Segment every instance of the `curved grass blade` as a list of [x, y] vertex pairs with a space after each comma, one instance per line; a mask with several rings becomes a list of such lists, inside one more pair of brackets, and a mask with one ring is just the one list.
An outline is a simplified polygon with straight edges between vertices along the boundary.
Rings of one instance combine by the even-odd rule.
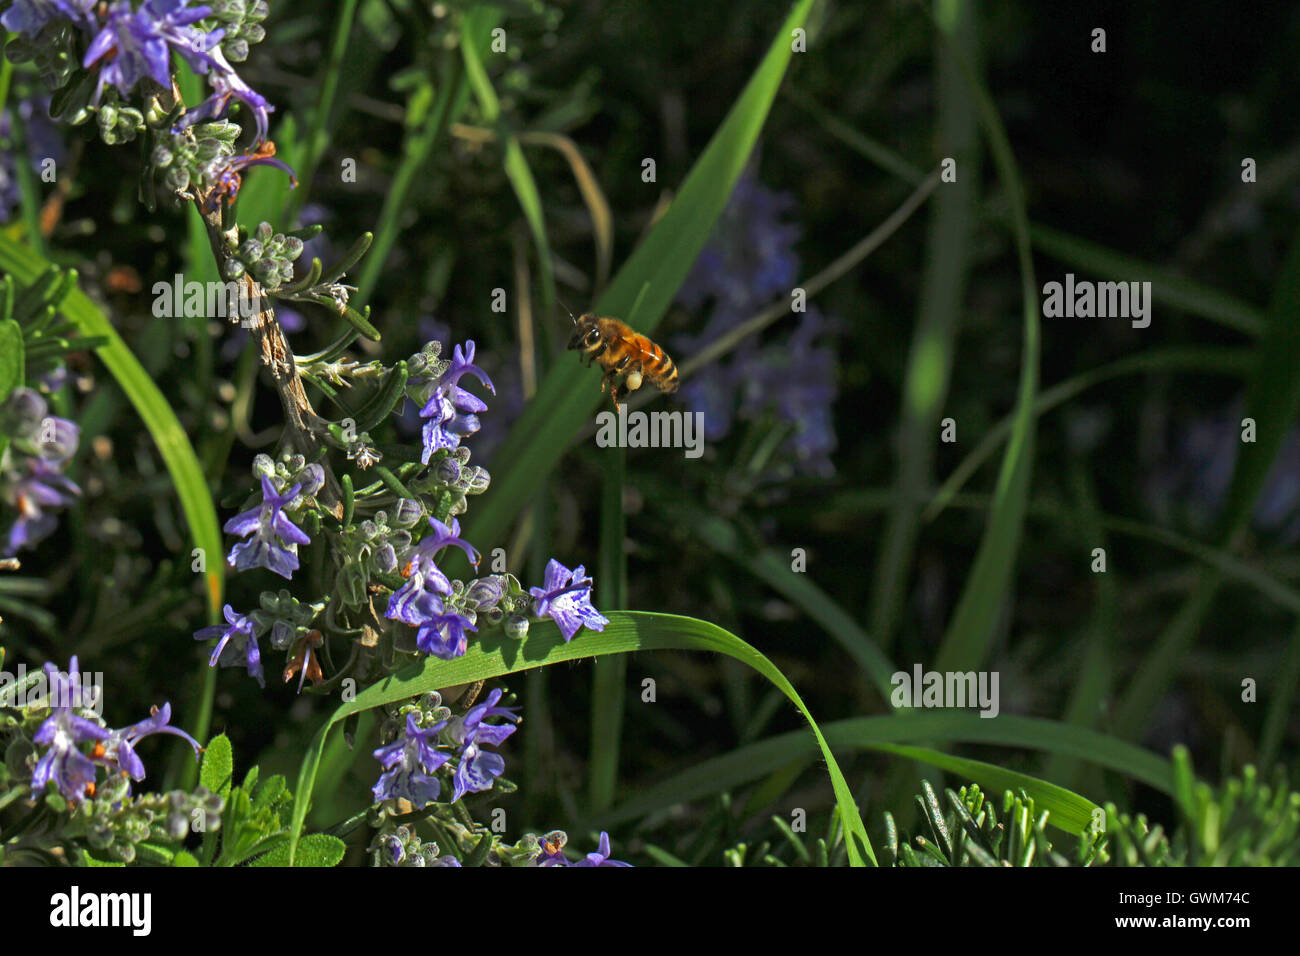
[[1034, 404], [1039, 382], [1040, 333], [1036, 279], [1032, 259], [1025, 199], [1015, 160], [1000, 117], [987, 90], [944, 27], [936, 23], [939, 36], [970, 87], [997, 171], [1010, 204], [1021, 277], [1024, 322], [1020, 380], [1011, 435], [996, 485], [994, 505], [973, 566], [935, 660], [936, 670], [966, 670], [983, 662], [993, 638], [994, 627], [1014, 574], [1032, 471], [1035, 425]]
[[1086, 798], [1068, 789], [1038, 778], [982, 761], [959, 757], [926, 748], [881, 744], [874, 749], [904, 757], [951, 772], [964, 781], [973, 781], [990, 794], [1000, 794], [1007, 790], [1017, 793], [1023, 790], [1034, 802], [1037, 810], [1049, 811], [1048, 823], [1070, 834], [1081, 835], [1088, 826], [1098, 806]]
[[[822, 731], [831, 748], [841, 753], [939, 741], [994, 745], [1039, 750], [1074, 758], [1119, 772], [1170, 795], [1175, 787], [1170, 763], [1151, 752], [1110, 735], [1049, 720], [1008, 715], [986, 720], [973, 713], [924, 712], [847, 719], [826, 724]], [[794, 731], [741, 747], [709, 760], [645, 789], [640, 795], [609, 812], [583, 822], [582, 827], [608, 827], [759, 780], [797, 759], [817, 756], [805, 734]]]
[[451, 660], [428, 658], [359, 693], [354, 699], [341, 705], [313, 737], [304, 757], [297, 784], [290, 833], [290, 857], [291, 861], [306, 817], [322, 753], [331, 728], [353, 714], [437, 689], [511, 674], [569, 660], [646, 650], [697, 650], [726, 654], [754, 668], [778, 687], [806, 718], [827, 766], [846, 834], [846, 844], [852, 865], [875, 865], [876, 859], [853, 796], [818, 725], [788, 680], [763, 654], [730, 633], [710, 623], [682, 616], [642, 612], [610, 612], [604, 633], [583, 632], [565, 644], [553, 623], [534, 624], [525, 641], [519, 642], [496, 635], [471, 646], [464, 656]]
[[[595, 312], [626, 317], [643, 286], [651, 286], [638, 312], [638, 329], [648, 332], [656, 327], [708, 238], [756, 142], [792, 54], [789, 31], [803, 23], [815, 0], [799, 0], [777, 32], [767, 54], [682, 186], [672, 205], [618, 272], [595, 305]], [[568, 442], [603, 399], [594, 382], [577, 360], [553, 365], [497, 453], [498, 460], [511, 465], [494, 474], [492, 484], [465, 523], [467, 539], [482, 542], [499, 540], [536, 493], [537, 475], [549, 472], [560, 459]]]
[[[131, 401], [148, 429], [171, 476], [196, 547], [202, 549], [207, 558], [204, 574], [208, 602], [209, 620], [214, 623], [220, 620], [225, 568], [216, 511], [204, 474], [186, 433], [160, 390], [123, 341], [102, 311], [79, 289], [73, 288], [60, 306], [60, 312], [84, 334], [104, 337], [109, 343], [94, 350]], [[34, 282], [47, 267], [39, 256], [6, 236], [0, 235], [0, 270], [9, 272], [23, 285]]]

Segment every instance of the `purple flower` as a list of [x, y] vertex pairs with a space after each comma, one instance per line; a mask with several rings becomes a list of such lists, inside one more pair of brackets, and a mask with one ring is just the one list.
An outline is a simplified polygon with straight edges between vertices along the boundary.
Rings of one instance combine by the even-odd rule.
[[550, 617], [558, 626], [566, 642], [572, 639], [579, 629], [584, 626], [593, 631], [603, 631], [608, 620], [589, 603], [592, 580], [585, 575], [585, 568], [581, 565], [571, 571], [556, 560], [551, 558], [546, 568], [543, 588], [532, 587], [529, 592], [533, 597], [533, 614], [538, 617]]
[[601, 831], [597, 851], [586, 855], [584, 859], [571, 865], [575, 867], [630, 867], [630, 864], [620, 861], [610, 859], [611, 849], [610, 842], [607, 832]]
[[261, 481], [263, 500], [262, 504], [232, 518], [222, 527], [225, 532], [243, 537], [251, 534], [252, 538], [234, 546], [227, 558], [228, 564], [240, 571], [263, 566], [289, 580], [299, 565], [297, 546], [310, 544], [311, 539], [284, 514], [284, 508], [290, 505], [303, 488], [296, 483], [283, 494], [277, 493], [270, 477], [263, 475]]
[[83, 743], [94, 742], [98, 745], [110, 736], [110, 732], [93, 721], [76, 715], [73, 709], [84, 705], [78, 661], [73, 655], [66, 674], [60, 673], [54, 665], [47, 663], [44, 668], [47, 676], [51, 714], [40, 726], [32, 739], [35, 743], [49, 748], [40, 758], [33, 772], [30, 785], [34, 794], [43, 794], [49, 781], [53, 780], [62, 796], [73, 802], [94, 794], [95, 764], [80, 748]]
[[417, 628], [416, 645], [423, 653], [443, 659], [450, 659], [464, 655], [467, 648], [468, 632], [478, 632], [473, 623], [465, 616], [453, 611], [445, 611], [441, 596], [414, 583], [414, 578], [391, 596], [385, 616]]
[[[248, 86], [238, 75], [226, 59], [220, 48], [212, 51], [204, 68], [195, 67], [197, 73], [208, 72], [206, 66], [212, 66], [208, 80], [213, 90], [208, 100], [186, 113], [178, 124], [179, 128], [185, 128], [196, 123], [224, 115], [232, 99], [238, 99], [253, 113], [257, 129], [256, 144], [263, 144], [267, 139], [269, 124], [269, 112], [275, 111], [266, 99]], [[223, 34], [219, 29], [214, 35]], [[283, 163], [275, 162], [287, 169]]]
[[460, 527], [457, 518], [451, 517], [449, 526], [431, 516], [427, 521], [433, 533], [425, 536], [404, 555], [403, 575], [408, 577], [408, 586], [430, 590], [444, 595], [452, 593], [450, 582], [435, 562], [437, 554], [447, 546], [460, 547], [472, 565], [477, 566], [481, 558], [474, 547], [459, 537]]
[[219, 642], [214, 648], [210, 657], [209, 666], [245, 666], [250, 676], [256, 679], [261, 687], [265, 686], [264, 675], [256, 636], [257, 626], [251, 615], [237, 614], [228, 603], [223, 612], [229, 626], [214, 625], [203, 628], [193, 634], [194, 639], [202, 641], [218, 638]]
[[451, 449], [458, 446], [462, 436], [473, 434], [480, 428], [476, 413], [485, 410], [488, 406], [481, 399], [459, 386], [459, 380], [467, 373], [477, 378], [482, 385], [495, 394], [495, 388], [486, 373], [473, 363], [475, 355], [475, 343], [470, 339], [463, 347], [458, 344], [455, 348], [451, 365], [433, 385], [433, 390], [420, 411], [420, 416], [426, 420], [422, 432], [423, 445], [422, 462], [426, 465], [437, 449]]
[[8, 30], [33, 39], [50, 20], [65, 19], [86, 30], [92, 30], [95, 22], [92, 12], [97, 0], [15, 0], [14, 4], [0, 17], [0, 23]]
[[114, 86], [125, 96], [131, 92], [139, 80], [149, 78], [165, 89], [171, 88], [170, 55], [173, 49], [198, 73], [207, 72], [209, 66], [225, 62], [217, 46], [224, 34], [221, 29], [206, 33], [191, 25], [212, 14], [209, 6], [187, 7], [188, 0], [145, 0], [138, 10], [133, 9], [129, 0], [119, 0], [109, 8], [107, 20], [89, 45], [81, 65], [88, 68], [98, 63], [100, 68], [95, 97], [97, 103], [106, 84]]
[[129, 727], [113, 731], [104, 744], [104, 754], [99, 759], [108, 769], [126, 772], [135, 782], [145, 778], [145, 768], [134, 749], [140, 740], [155, 733], [166, 733], [181, 737], [194, 749], [196, 761], [203, 748], [195, 739], [181, 729], [169, 726], [171, 711], [169, 702], [160, 707], [151, 708], [151, 716]]
[[[479, 792], [490, 789], [494, 779], [504, 773], [505, 761], [499, 754], [481, 749], [487, 746], [498, 746], [517, 729], [513, 724], [520, 720], [513, 708], [496, 706], [502, 697], [501, 689], [494, 689], [484, 701], [472, 708], [460, 719], [454, 722], [448, 732], [450, 739], [462, 748], [459, 763], [453, 775], [453, 803], [467, 792]], [[485, 723], [490, 717], [502, 717], [510, 723], [497, 725]]]
[[455, 612], [432, 614], [419, 627], [416, 643], [418, 648], [426, 654], [443, 659], [451, 659], [463, 656], [467, 649], [468, 632], [477, 632], [476, 627], [464, 616]]
[[[485, 700], [469, 710], [462, 718], [452, 723], [448, 735], [457, 745], [464, 746], [468, 741], [489, 746], [498, 746], [518, 728], [512, 725], [520, 720], [516, 712], [517, 708], [496, 706], [503, 695], [502, 689], [494, 689]], [[491, 725], [484, 722], [491, 717], [501, 717], [511, 723], [499, 725]]]
[[504, 773], [505, 765], [504, 758], [494, 752], [482, 750], [476, 743], [468, 743], [461, 753], [459, 763], [453, 775], [453, 791], [451, 802], [458, 801], [466, 792], [480, 792], [491, 789], [494, 779]]
[[46, 459], [27, 457], [20, 460], [15, 469], [0, 476], [4, 500], [18, 510], [18, 517], [8, 532], [5, 554], [10, 557], [23, 548], [30, 548], [53, 532], [58, 520], [48, 510], [69, 505], [80, 492], [79, 488]]
[[436, 750], [437, 736], [446, 725], [445, 720], [425, 729], [420, 728], [413, 713], [407, 713], [405, 733], [392, 743], [372, 752], [385, 770], [372, 790], [376, 803], [401, 798], [408, 800], [418, 809], [436, 801], [440, 791], [440, 783], [432, 774], [450, 759], [450, 754]]

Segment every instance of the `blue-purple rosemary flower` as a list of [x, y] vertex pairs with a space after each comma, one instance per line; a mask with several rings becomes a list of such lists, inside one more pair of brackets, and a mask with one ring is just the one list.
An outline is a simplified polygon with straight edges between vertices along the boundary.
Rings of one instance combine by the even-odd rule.
[[192, 746], [197, 759], [203, 748], [194, 738], [181, 729], [170, 726], [171, 709], [169, 703], [165, 703], [160, 707], [152, 707], [150, 717], [128, 727], [113, 731], [105, 738], [100, 762], [109, 769], [125, 773], [134, 781], [143, 780], [146, 774], [144, 764], [135, 752], [135, 747], [143, 738], [158, 733], [165, 733], [180, 737]]
[[[152, 708], [150, 717], [125, 728], [110, 730], [102, 725], [102, 721], [77, 714], [77, 709], [87, 710], [88, 691], [82, 685], [78, 659], [73, 656], [67, 673], [61, 673], [51, 664], [44, 665], [48, 683], [50, 715], [33, 736], [33, 743], [47, 748], [34, 767], [30, 785], [35, 794], [42, 794], [52, 780], [62, 796], [71, 802], [95, 796], [97, 764], [113, 774], [123, 774], [137, 782], [145, 778], [146, 770], [135, 749], [140, 740], [157, 732], [179, 736], [192, 746], [197, 757], [203, 748], [189, 734], [170, 725], [170, 704]], [[82, 748], [85, 744], [92, 745], [88, 755]]]
[[41, 725], [33, 737], [34, 743], [48, 748], [38, 761], [33, 771], [30, 785], [33, 793], [38, 795], [44, 792], [48, 783], [53, 781], [64, 798], [74, 802], [93, 795], [95, 782], [95, 763], [82, 751], [82, 745], [89, 743], [100, 747], [111, 733], [98, 723], [74, 712], [85, 705], [77, 656], [72, 656], [67, 673], [61, 673], [52, 663], [45, 664], [51, 713]]
[[264, 567], [288, 579], [299, 566], [297, 547], [311, 543], [309, 536], [295, 525], [285, 513], [285, 509], [292, 506], [301, 493], [311, 494], [320, 487], [304, 488], [303, 484], [294, 484], [283, 493], [278, 492], [270, 477], [264, 473], [260, 478], [263, 500], [261, 504], [230, 519], [223, 527], [224, 532], [243, 537], [252, 536], [233, 547], [227, 559], [228, 563], [237, 570], [244, 571], [256, 567]]
[[532, 587], [529, 592], [533, 597], [533, 614], [538, 617], [550, 617], [558, 626], [565, 641], [569, 642], [582, 626], [595, 631], [603, 631], [608, 620], [589, 603], [593, 580], [586, 575], [584, 566], [580, 565], [571, 571], [555, 559], [551, 559], [546, 566], [543, 587]]
[[473, 375], [489, 391], [495, 393], [495, 387], [485, 372], [474, 363], [475, 343], [470, 339], [464, 346], [456, 345], [451, 363], [437, 359], [436, 353], [428, 353], [428, 361], [423, 369], [417, 368], [415, 383], [408, 383], [408, 392], [424, 403], [419, 414], [425, 420], [422, 432], [422, 462], [427, 464], [436, 450], [456, 448], [463, 437], [475, 433], [480, 426], [476, 413], [486, 410], [486, 403], [459, 385], [460, 379], [466, 374]]
[[602, 831], [600, 835], [597, 851], [587, 854], [585, 858], [570, 865], [576, 867], [630, 867], [630, 864], [610, 858], [612, 852], [608, 832]]
[[412, 586], [409, 582], [391, 596], [385, 616], [417, 628], [416, 646], [423, 653], [443, 659], [450, 659], [462, 656], [467, 651], [468, 633], [477, 631], [474, 622], [465, 615], [445, 607], [442, 597], [434, 591]]
[[441, 785], [434, 773], [450, 759], [450, 754], [437, 749], [438, 735], [446, 725], [445, 721], [436, 723], [427, 728], [420, 728], [415, 712], [408, 712], [404, 734], [392, 743], [377, 749], [372, 753], [385, 770], [372, 790], [376, 803], [400, 798], [407, 800], [417, 809], [436, 801], [440, 793]]
[[129, 0], [119, 0], [108, 8], [106, 20], [87, 48], [82, 65], [88, 68], [100, 66], [94, 102], [99, 101], [105, 86], [114, 86], [125, 98], [141, 79], [149, 78], [165, 89], [170, 89], [172, 83], [170, 57], [173, 50], [197, 72], [204, 73], [215, 63], [222, 31], [205, 32], [192, 26], [212, 13], [209, 6], [188, 7], [189, 0], [147, 0], [135, 10]]
[[[506, 762], [499, 754], [482, 748], [498, 746], [516, 730], [514, 723], [520, 719], [513, 708], [496, 706], [502, 697], [501, 689], [494, 689], [486, 700], [472, 708], [460, 719], [453, 722], [448, 731], [449, 738], [461, 748], [459, 762], [453, 775], [453, 787], [452, 802], [458, 801], [466, 792], [481, 792], [491, 789], [494, 780], [504, 772]], [[489, 724], [485, 722], [492, 717], [500, 717], [510, 722], [505, 724]]]
[[14, 390], [0, 409], [0, 431], [13, 439], [0, 457], [0, 498], [19, 513], [6, 535], [5, 554], [10, 557], [20, 549], [33, 547], [52, 532], [58, 523], [52, 510], [68, 506], [81, 491], [61, 470], [75, 453], [79, 443], [79, 428], [74, 422], [48, 414], [48, 404], [42, 396], [30, 388], [21, 387]]
[[265, 684], [259, 646], [257, 640], [258, 627], [253, 615], [238, 614], [229, 603], [223, 609], [227, 625], [212, 625], [196, 631], [193, 636], [195, 640], [204, 641], [219, 639], [209, 658], [209, 666], [244, 666], [263, 688]]

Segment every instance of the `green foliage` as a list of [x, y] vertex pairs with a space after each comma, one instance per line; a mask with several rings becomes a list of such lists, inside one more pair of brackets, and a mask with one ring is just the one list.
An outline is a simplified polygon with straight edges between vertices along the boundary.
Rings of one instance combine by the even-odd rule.
[[226, 788], [226, 800], [220, 828], [205, 834], [201, 855], [204, 866], [289, 866], [333, 867], [341, 862], [346, 848], [342, 840], [332, 835], [316, 833], [306, 835], [299, 841], [300, 851], [291, 857], [289, 830], [294, 802], [283, 775], [272, 775], [262, 780], [258, 766], [251, 767], [240, 786], [231, 787], [233, 760], [228, 740], [222, 735], [213, 740], [206, 753], [201, 773], [206, 785]]

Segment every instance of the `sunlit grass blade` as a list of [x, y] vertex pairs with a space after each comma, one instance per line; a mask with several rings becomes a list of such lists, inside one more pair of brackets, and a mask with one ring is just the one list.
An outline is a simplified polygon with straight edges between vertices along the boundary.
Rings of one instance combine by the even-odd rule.
[[[645, 285], [650, 286], [638, 311], [637, 330], [649, 332], [656, 327], [707, 240], [753, 148], [792, 55], [789, 31], [803, 22], [815, 0], [800, 0], [778, 30], [767, 54], [687, 178], [672, 205], [622, 267], [593, 307], [605, 315], [626, 316]], [[499, 540], [536, 491], [536, 475], [549, 472], [558, 462], [569, 440], [603, 399], [591, 374], [576, 361], [557, 363], [544, 378], [537, 392], [496, 453], [496, 459], [506, 465], [494, 472], [492, 485], [466, 520], [466, 536], [482, 545]]]
[[435, 689], [511, 674], [565, 661], [637, 651], [668, 650], [695, 650], [725, 654], [751, 666], [778, 687], [806, 718], [827, 768], [847, 833], [846, 845], [852, 865], [875, 864], [875, 856], [851, 791], [817, 724], [788, 680], [765, 656], [727, 631], [707, 622], [675, 615], [634, 612], [608, 612], [610, 622], [603, 633], [581, 631], [570, 643], [563, 642], [556, 627], [549, 622], [534, 625], [521, 643], [499, 636], [472, 645], [464, 656], [451, 660], [429, 658], [369, 687], [337, 709], [315, 735], [306, 750], [297, 783], [291, 829], [290, 860], [299, 839], [310, 803], [322, 754], [331, 729], [352, 714], [419, 695]]
[[[595, 659], [593, 664], [592, 695], [590, 712], [591, 738], [588, 772], [589, 784], [588, 802], [593, 813], [608, 808], [614, 799], [625, 705], [627, 658], [623, 655]], [[624, 549], [626, 526], [623, 502], [626, 450], [622, 448], [609, 448], [602, 451], [603, 484], [601, 501], [600, 554], [597, 600], [609, 606], [627, 607], [627, 570]]]
[[887, 744], [880, 744], [875, 749], [904, 757], [945, 770], [957, 776], [962, 781], [973, 781], [989, 794], [1001, 794], [1007, 790], [1017, 793], [1021, 791], [1034, 800], [1036, 811], [1049, 810], [1048, 823], [1066, 832], [1076, 835], [1082, 834], [1091, 822], [1092, 814], [1099, 808], [1095, 803], [1068, 789], [1033, 776], [1010, 770], [994, 764], [955, 756], [931, 749]]
[[697, 537], [709, 548], [733, 561], [767, 584], [802, 610], [832, 637], [869, 677], [887, 705], [890, 697], [892, 676], [898, 670], [848, 612], [804, 574], [792, 571], [789, 560], [768, 549], [756, 549], [742, 541], [735, 527], [723, 519], [663, 495], [655, 494], [656, 505], [672, 515], [677, 526]]

